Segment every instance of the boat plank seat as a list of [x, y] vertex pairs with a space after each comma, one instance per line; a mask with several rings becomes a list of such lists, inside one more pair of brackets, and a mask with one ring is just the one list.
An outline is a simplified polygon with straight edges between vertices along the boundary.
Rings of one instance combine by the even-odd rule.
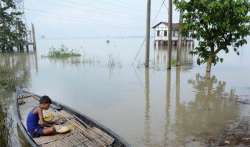
[[[95, 126], [91, 126], [79, 119], [75, 116], [74, 115], [69, 113], [64, 110], [57, 110], [52, 107], [48, 110], [47, 111], [62, 119], [66, 120], [65, 124], [70, 127], [71, 131], [69, 133], [61, 134], [57, 134], [49, 136], [42, 136], [37, 138], [33, 138], [33, 139], [39, 146], [46, 147], [60, 147], [64, 146], [85, 147], [104, 147], [111, 146], [115, 140], [114, 138]], [[26, 126], [26, 119], [28, 115], [28, 114], [32, 109], [33, 108], [39, 104], [39, 103], [36, 97], [32, 96], [26, 96], [19, 99], [18, 102], [20, 101], [19, 107], [20, 111], [21, 119], [22, 123]]]

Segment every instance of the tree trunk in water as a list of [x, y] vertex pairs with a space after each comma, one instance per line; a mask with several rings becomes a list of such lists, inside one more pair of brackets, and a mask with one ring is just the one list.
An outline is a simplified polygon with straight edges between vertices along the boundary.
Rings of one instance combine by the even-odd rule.
[[22, 44], [19, 44], [20, 52], [24, 52], [24, 49]]
[[213, 57], [210, 55], [208, 59], [206, 70], [206, 77], [209, 78], [210, 78], [210, 74], [212, 66]]

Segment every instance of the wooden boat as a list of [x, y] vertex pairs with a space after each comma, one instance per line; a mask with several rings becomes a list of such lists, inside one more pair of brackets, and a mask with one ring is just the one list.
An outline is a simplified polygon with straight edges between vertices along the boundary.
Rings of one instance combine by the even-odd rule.
[[26, 126], [26, 118], [29, 112], [33, 107], [38, 105], [39, 103], [40, 96], [24, 90], [22, 89], [17, 89], [16, 93], [17, 117], [18, 126], [28, 142], [31, 146], [54, 147], [68, 147], [72, 146], [77, 147], [127, 147], [129, 146], [124, 140], [109, 129], [106, 128], [100, 124], [86, 116], [77, 112], [66, 106], [60, 104], [54, 101], [52, 103], [51, 107], [48, 111], [66, 120], [66, 123], [71, 126], [71, 130], [69, 133], [52, 135], [53, 136], [42, 136], [37, 138], [33, 138], [27, 131]]

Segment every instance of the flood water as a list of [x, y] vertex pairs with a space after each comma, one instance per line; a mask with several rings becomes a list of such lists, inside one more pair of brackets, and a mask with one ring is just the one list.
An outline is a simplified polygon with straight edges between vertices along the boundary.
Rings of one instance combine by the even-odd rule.
[[[9, 129], [12, 124], [14, 103], [13, 86], [20, 86], [26, 87], [36, 93], [49, 95], [52, 99], [64, 104], [96, 120], [111, 129], [125, 139], [133, 146], [138, 147], [142, 146], [155, 147], [160, 146], [181, 147], [183, 146], [198, 147], [207, 145], [207, 140], [217, 138], [228, 124], [238, 121], [242, 116], [250, 115], [249, 108], [236, 102], [237, 99], [250, 99], [250, 81], [248, 77], [250, 73], [249, 45], [242, 47], [240, 57], [233, 53], [227, 55], [221, 54], [224, 58], [224, 63], [216, 65], [212, 72], [211, 79], [204, 78], [205, 66], [198, 66], [195, 61], [195, 58], [188, 54], [191, 46], [182, 49], [182, 65], [179, 69], [173, 66], [172, 71], [166, 70], [167, 56], [167, 50], [161, 47], [151, 48], [151, 69], [145, 69], [142, 64], [144, 60], [144, 47], [140, 48], [144, 38], [116, 38], [107, 43], [105, 39], [86, 39], [64, 40], [38, 40], [38, 53], [27, 55], [22, 54], [5, 56], [1, 56], [1, 86], [0, 97], [1, 99], [0, 116], [6, 118], [0, 125], [6, 130], [6, 134], [13, 133], [18, 134], [16, 130]], [[62, 44], [70, 49], [74, 49], [83, 54], [82, 57], [64, 60], [60, 59], [49, 59], [42, 56], [47, 54], [51, 47], [60, 47]], [[9, 140], [7, 144], [21, 145], [16, 139], [18, 135], [3, 135], [8, 137], [2, 140], [4, 141]], [[173, 59], [176, 55], [176, 49], [173, 52]]]

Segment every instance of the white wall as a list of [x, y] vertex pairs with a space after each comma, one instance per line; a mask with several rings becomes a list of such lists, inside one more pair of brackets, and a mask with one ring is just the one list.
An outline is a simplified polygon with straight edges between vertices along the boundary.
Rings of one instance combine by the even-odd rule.
[[[160, 24], [159, 26], [154, 29], [154, 34], [155, 40], [168, 40], [168, 36], [169, 34], [168, 30], [168, 26], [164, 24]], [[178, 32], [177, 30], [173, 30], [172, 35], [172, 40], [178, 40]], [[164, 35], [164, 31], [167, 31], [167, 35], [165, 37]], [[160, 32], [159, 37], [157, 33], [157, 32], [159, 31]]]

